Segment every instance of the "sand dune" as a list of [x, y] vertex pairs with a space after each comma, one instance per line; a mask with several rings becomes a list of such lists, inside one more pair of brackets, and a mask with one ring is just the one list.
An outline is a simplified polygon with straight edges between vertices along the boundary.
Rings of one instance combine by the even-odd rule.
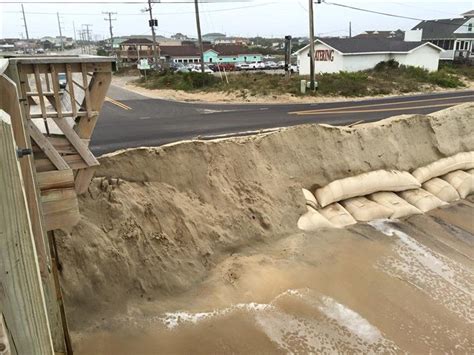
[[87, 194], [81, 198], [82, 220], [70, 235], [57, 238], [63, 267], [62, 281], [77, 353], [262, 353], [400, 352], [471, 352], [473, 269], [473, 208], [472, 197], [443, 208], [397, 222], [381, 221], [355, 225], [342, 230], [330, 229], [309, 233], [298, 231], [297, 220], [306, 210], [301, 188], [313, 189], [337, 179], [379, 169], [411, 171], [443, 157], [474, 150], [474, 104], [467, 104], [429, 116], [400, 116], [376, 123], [344, 128], [321, 125], [305, 125], [261, 135], [204, 142], [183, 142], [157, 148], [141, 148], [117, 152], [101, 157], [101, 165]]

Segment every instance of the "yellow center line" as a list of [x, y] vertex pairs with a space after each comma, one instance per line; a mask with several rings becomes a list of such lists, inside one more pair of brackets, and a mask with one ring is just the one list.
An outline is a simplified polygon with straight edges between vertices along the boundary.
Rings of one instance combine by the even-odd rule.
[[317, 115], [332, 114], [355, 113], [363, 113], [378, 112], [382, 112], [387, 111], [385, 112], [396, 111], [400, 111], [412, 109], [418, 109], [436, 107], [446, 107], [455, 105], [455, 103], [447, 103], [443, 104], [429, 105], [416, 106], [406, 107], [392, 108], [376, 109], [358, 110], [336, 111], [331, 111], [327, 112], [325, 111], [305, 113], [303, 112], [297, 114], [298, 116], [307, 115]]
[[125, 110], [132, 110], [132, 108], [123, 103], [113, 99], [107, 96], [105, 100]]
[[289, 112], [289, 114], [299, 115], [302, 114], [311, 114], [319, 112], [326, 112], [331, 113], [328, 111], [340, 111], [342, 110], [363, 107], [377, 107], [382, 106], [397, 105], [414, 103], [432, 101], [438, 101], [454, 99], [470, 98], [474, 99], [474, 96], [468, 95], [464, 95], [462, 96], [445, 97], [439, 98], [424, 99], [409, 101], [392, 102], [386, 103], [375, 103], [369, 104], [357, 105], [342, 107], [322, 109], [315, 109], [311, 110], [299, 111]]

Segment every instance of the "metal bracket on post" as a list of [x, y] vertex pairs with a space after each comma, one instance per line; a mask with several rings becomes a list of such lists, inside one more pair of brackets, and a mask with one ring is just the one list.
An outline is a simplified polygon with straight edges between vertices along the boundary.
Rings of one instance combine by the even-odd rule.
[[31, 155], [32, 153], [32, 149], [28, 148], [17, 148], [16, 153], [18, 158], [23, 158], [25, 156]]

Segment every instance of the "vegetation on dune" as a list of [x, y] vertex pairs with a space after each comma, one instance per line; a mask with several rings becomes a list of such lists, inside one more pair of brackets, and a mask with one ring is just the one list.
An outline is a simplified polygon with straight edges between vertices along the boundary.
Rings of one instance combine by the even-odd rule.
[[[345, 72], [317, 75], [317, 80], [320, 88], [313, 95], [322, 95], [331, 96], [339, 95], [351, 97], [371, 95], [381, 95], [395, 93], [404, 93], [422, 91], [425, 86], [447, 88], [456, 88], [466, 86], [460, 78], [474, 79], [474, 71], [473, 67], [441, 66], [439, 71], [432, 72], [419, 68], [399, 65], [395, 60], [378, 63], [374, 69], [358, 72]], [[287, 79], [285, 75], [269, 74], [262, 72], [244, 72], [228, 76], [228, 83], [216, 75], [197, 73], [174, 73], [166, 71], [150, 75], [145, 82], [144, 77], [137, 81], [139, 85], [149, 89], [168, 89], [189, 91], [214, 92], [220, 91], [227, 92], [236, 92], [243, 96], [291, 94], [300, 97], [300, 81], [309, 77], [294, 75]]]

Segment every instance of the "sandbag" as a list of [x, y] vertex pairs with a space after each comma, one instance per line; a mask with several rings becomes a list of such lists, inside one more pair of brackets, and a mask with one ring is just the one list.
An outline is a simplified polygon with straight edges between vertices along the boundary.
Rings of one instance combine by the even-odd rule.
[[309, 206], [310, 206], [315, 209], [318, 209], [319, 207], [318, 203], [314, 195], [308, 190], [303, 188], [302, 191], [306, 201], [306, 205]]
[[378, 170], [359, 175], [334, 181], [323, 187], [316, 190], [315, 195], [320, 205], [324, 207], [332, 203], [354, 197], [367, 195], [375, 192], [384, 191], [402, 191], [417, 188], [421, 186], [415, 178], [409, 172]]
[[329, 205], [319, 210], [320, 213], [327, 219], [337, 228], [341, 228], [358, 223], [345, 208], [340, 204], [336, 202]]
[[466, 170], [474, 168], [474, 152], [462, 152], [450, 157], [440, 159], [423, 167], [421, 167], [413, 171], [412, 174], [420, 183], [424, 183], [426, 181], [435, 177], [441, 176], [456, 170]]
[[367, 196], [369, 199], [375, 202], [392, 210], [393, 212], [390, 218], [393, 219], [400, 218], [416, 214], [420, 214], [422, 213], [419, 209], [412, 205], [407, 202], [396, 194], [392, 192], [378, 192]]
[[371, 221], [377, 219], [389, 218], [393, 214], [393, 210], [368, 199], [364, 197], [355, 197], [340, 202], [354, 218], [359, 221], [366, 222]]
[[461, 170], [458, 170], [442, 176], [442, 179], [446, 181], [454, 187], [457, 191], [460, 197], [463, 199], [474, 192], [474, 175], [473, 175]]
[[439, 198], [441, 200], [447, 202], [451, 202], [459, 200], [460, 198], [459, 194], [455, 188], [451, 184], [446, 181], [439, 178], [433, 178], [423, 183], [422, 188]]
[[421, 211], [423, 212], [427, 212], [433, 209], [448, 204], [441, 200], [432, 194], [427, 191], [420, 188], [418, 189], [404, 191], [399, 193], [400, 198], [401, 197], [409, 203], [413, 205]]
[[297, 224], [298, 228], [304, 231], [313, 231], [324, 228], [334, 228], [334, 226], [323, 216], [317, 211], [311, 207], [307, 205], [307, 212], [299, 218]]

